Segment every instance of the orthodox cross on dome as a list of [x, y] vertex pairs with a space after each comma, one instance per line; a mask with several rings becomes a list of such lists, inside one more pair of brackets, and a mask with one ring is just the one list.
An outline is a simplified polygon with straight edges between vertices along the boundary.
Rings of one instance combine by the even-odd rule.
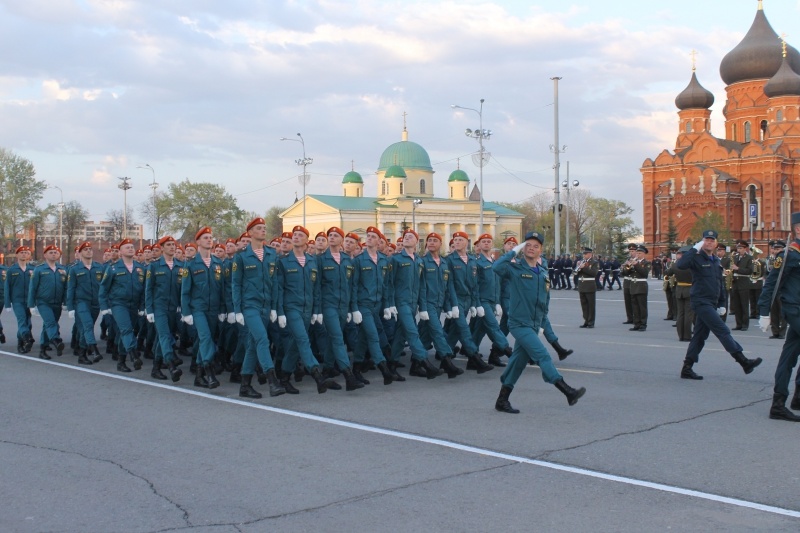
[[690, 54], [690, 55], [692, 59], [692, 71], [695, 72], [696, 70], [696, 60], [697, 52], [696, 50], [692, 50]]

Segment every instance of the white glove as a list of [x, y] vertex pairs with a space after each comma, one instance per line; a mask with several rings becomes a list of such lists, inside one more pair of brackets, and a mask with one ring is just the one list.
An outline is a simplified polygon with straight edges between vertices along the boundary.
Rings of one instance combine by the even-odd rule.
[[284, 315], [282, 315], [277, 317], [278, 324], [280, 328], [285, 328], [286, 324], [286, 316]]
[[226, 314], [225, 313], [222, 313], [218, 314], [218, 321], [220, 322], [224, 322], [226, 318]]
[[67, 310], [67, 306], [65, 304], [63, 305], [62, 306], [62, 310]]
[[446, 319], [451, 319], [453, 318], [453, 314], [452, 310], [449, 310], [444, 313]]
[[398, 311], [396, 307], [395, 306], [391, 306], [393, 307], [390, 307], [390, 312], [392, 316], [396, 319], [398, 316]]
[[34, 316], [40, 316], [37, 308], [35, 307], [33, 307], [29, 309], [31, 314]]
[[106, 315], [111, 314], [111, 310], [109, 309], [103, 309], [102, 311], [101, 309], [100, 315], [102, 316]]
[[235, 322], [243, 326], [245, 323], [244, 317], [242, 313], [235, 313]]
[[311, 325], [315, 324], [317, 315], [316, 314], [312, 314], [311, 316], [310, 323]]
[[704, 243], [704, 240], [700, 240], [692, 247], [699, 252], [701, 249]]
[[717, 307], [717, 313], [720, 315], [718, 316], [723, 316], [725, 315], [727, 311], [725, 307], [719, 307], [718, 309]]
[[770, 328], [771, 322], [771, 318], [768, 316], [761, 316], [759, 319], [759, 326], [762, 331], [765, 332]]
[[419, 314], [419, 316], [420, 320], [425, 321], [426, 321], [430, 320], [429, 313], [426, 311], [421, 311]]
[[484, 317], [485, 315], [485, 310], [483, 306], [480, 306], [476, 308], [477, 316], [480, 317]]
[[5, 312], [8, 313], [10, 313], [14, 310], [10, 307], [6, 307], [8, 308], [5, 308]]
[[358, 324], [357, 325], [361, 323], [363, 319], [362, 313], [361, 312], [357, 310], [352, 313], [352, 317], [354, 324]]
[[183, 316], [181, 320], [188, 325], [191, 326], [193, 325], [193, 317], [192, 315]]
[[495, 309], [495, 315], [498, 320], [502, 318], [503, 314], [502, 308], [500, 304], [496, 304]]
[[544, 331], [543, 328], [539, 328], [538, 335], [542, 335]]
[[346, 320], [347, 323], [350, 323], [352, 319], [352, 313], [347, 313]]
[[152, 323], [150, 324], [154, 323], [154, 313], [150, 313], [146, 315], [147, 322]]
[[181, 308], [180, 306], [176, 308], [176, 312], [179, 313], [181, 312]]
[[467, 314], [468, 314], [467, 318], [469, 319], [475, 317], [477, 314], [477, 309], [474, 307], [470, 307]]
[[75, 310], [72, 310], [68, 312], [68, 315], [70, 319], [74, 319], [75, 317]]
[[323, 315], [321, 314], [317, 314], [316, 317], [316, 322], [321, 325], [322, 323], [323, 325]]
[[271, 310], [270, 313], [270, 321], [274, 323], [277, 319], [277, 313], [275, 310]]
[[145, 315], [145, 311], [143, 310], [138, 310], [137, 313], [139, 317], [140, 315], [140, 317]]
[[226, 319], [228, 324], [232, 324], [236, 322], [236, 317], [235, 313], [228, 313]]
[[389, 308], [385, 308], [383, 312], [383, 319], [385, 320], [389, 320], [391, 317], [391, 309]]
[[458, 306], [453, 306], [451, 310], [451, 314], [453, 319], [458, 319], [460, 316], [460, 310]]
[[521, 252], [525, 245], [525, 242], [521, 242], [523, 243], [519, 244], [513, 248], [513, 251], [516, 253], [514, 254], [518, 254]]

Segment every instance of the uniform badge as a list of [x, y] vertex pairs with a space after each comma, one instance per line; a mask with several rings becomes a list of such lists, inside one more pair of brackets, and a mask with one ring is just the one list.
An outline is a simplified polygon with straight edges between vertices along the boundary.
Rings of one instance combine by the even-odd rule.
[[773, 268], [776, 269], [780, 269], [782, 265], [783, 259], [783, 257], [781, 256], [777, 256], [773, 263]]
[[271, 278], [274, 274], [275, 269], [275, 265], [274, 263], [270, 263], [269, 270], [269, 275]]
[[99, 281], [101, 281], [103, 277], [103, 275], [102, 273], [98, 271], [96, 274], [96, 279]]
[[349, 279], [351, 278], [353, 267], [349, 266], [347, 267], [346, 268], [346, 278]]
[[214, 271], [214, 276], [216, 281], [220, 281], [222, 276], [222, 271], [220, 267], [219, 266], [215, 266]]
[[189, 274], [188, 269], [181, 269], [181, 277], [185, 278], [188, 277]]
[[148, 270], [146, 276], [147, 279], [150, 279], [151, 277], [151, 272], [152, 271]]
[[311, 283], [316, 282], [317, 276], [317, 272], [316, 270], [312, 270], [310, 275]]
[[229, 277], [230, 273], [230, 269], [226, 268], [225, 270], [225, 274], [226, 278]]
[[237, 264], [235, 261], [232, 266], [232, 268], [231, 266], [233, 272], [237, 271]]
[[443, 273], [443, 278], [446, 283], [449, 279], [449, 271], [447, 270], [446, 269]]

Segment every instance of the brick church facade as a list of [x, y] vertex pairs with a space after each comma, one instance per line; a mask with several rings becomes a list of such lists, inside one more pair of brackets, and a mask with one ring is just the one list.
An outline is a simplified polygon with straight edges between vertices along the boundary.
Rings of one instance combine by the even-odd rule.
[[[719, 73], [726, 84], [725, 138], [717, 138], [710, 133], [710, 109], [714, 102], [713, 94], [701, 86], [694, 71], [687, 87], [675, 100], [678, 110], [678, 134], [674, 151], [664, 150], [655, 159], [647, 158], [641, 167], [644, 205], [644, 240], [655, 254], [666, 251], [670, 222], [677, 230], [677, 242], [688, 239], [695, 223], [710, 212], [718, 214], [732, 239], [749, 239], [751, 234], [755, 243], [765, 243], [768, 238], [785, 237], [789, 230], [790, 213], [800, 207], [793, 203], [794, 191], [800, 184], [800, 52], [782, 42], [769, 23], [760, 1], [755, 19], [745, 38], [723, 58]], [[755, 216], [751, 217], [751, 204], [755, 206]]]

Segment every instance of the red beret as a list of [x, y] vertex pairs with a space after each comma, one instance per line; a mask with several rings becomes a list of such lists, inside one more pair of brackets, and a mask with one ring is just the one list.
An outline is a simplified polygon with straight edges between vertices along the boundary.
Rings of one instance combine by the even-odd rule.
[[443, 241], [442, 237], [437, 233], [433, 232], [431, 233], [429, 233], [426, 238], [426, 241], [433, 238]]
[[186, 244], [183, 246], [187, 249], [190, 248], [197, 249], [197, 247], [196, 243], [191, 242]]
[[91, 242], [89, 241], [85, 241], [78, 246], [77, 249], [78, 252], [82, 251], [85, 248], [91, 248], [92, 246]]
[[214, 249], [220, 249], [224, 251], [225, 251], [226, 247], [225, 244], [221, 243], [216, 243], [214, 247]]
[[321, 231], [316, 234], [315, 239], [321, 237], [326, 239], [327, 241], [327, 236], [326, 232], [322, 231]]
[[369, 226], [366, 230], [366, 233], [374, 233], [379, 236], [379, 237], [384, 238], [382, 233], [377, 228], [373, 226]]
[[360, 242], [361, 239], [360, 236], [355, 233], [351, 232], [349, 232], [344, 236], [350, 238], [356, 241], [356, 242]]
[[281, 238], [279, 237], [274, 237], [270, 242], [270, 244], [276, 243], [280, 243], [281, 242]]
[[53, 244], [46, 246], [43, 251], [43, 253], [46, 253], [52, 250], [54, 250], [60, 253], [61, 253], [61, 251], [58, 247], [57, 245]]
[[25, 251], [30, 252], [30, 247], [26, 246], [20, 246], [16, 249], [15, 254], [18, 254]]
[[236, 244], [236, 239], [231, 238], [227, 238], [225, 242], [226, 246], [228, 244]]
[[328, 236], [329, 235], [333, 232], [334, 233], [338, 233], [343, 239], [345, 236], [345, 232], [340, 228], [334, 226], [330, 228], [329, 228], [327, 232]]
[[117, 243], [111, 245], [111, 251], [113, 252], [115, 250], [119, 250], [119, 244], [115, 244]]
[[391, 248], [392, 250], [396, 250], [397, 248], [397, 246], [393, 243], [387, 243], [387, 246]]
[[504, 244], [506, 244], [509, 242], [513, 242], [514, 244], [518, 244], [518, 243], [517, 239], [513, 236], [511, 236], [506, 239], [505, 238]]
[[493, 240], [493, 236], [487, 233], [485, 233], [479, 236], [477, 240], [478, 241], [480, 241], [486, 239]]
[[145, 245], [142, 250], [144, 251], [151, 250], [152, 250], [152, 246], [150, 245]]
[[292, 230], [292, 234], [296, 232], [303, 232], [308, 238], [310, 235], [309, 230], [304, 227], [300, 225], [295, 225]]
[[310, 246], [315, 246], [316, 243], [315, 240], [309, 240], [307, 244]]
[[454, 242], [454, 239], [451, 238], [450, 242], [449, 240], [449, 246], [453, 246]]
[[158, 245], [162, 246], [168, 242], [175, 242], [175, 239], [171, 236], [165, 236], [158, 240]]
[[117, 247], [120, 248], [124, 245], [128, 245], [128, 244], [132, 245], [134, 244], [132, 240], [127, 238], [122, 240], [118, 243]]
[[419, 240], [419, 236], [418, 234], [415, 230], [408, 228], [403, 233], [403, 238], [406, 234], [410, 233], [414, 235], [417, 240]]
[[106, 248], [103, 253], [111, 253], [112, 249], [110, 248]]
[[292, 237], [292, 233], [290, 232], [284, 232], [281, 234], [281, 238], [284, 239], [291, 239]]
[[205, 235], [206, 234], [212, 234], [212, 230], [209, 226], [205, 226], [198, 230], [198, 231], [195, 236], [195, 241], [199, 240], [201, 236]]
[[458, 231], [453, 234], [453, 238], [457, 237], [461, 237], [467, 240], [469, 240], [469, 236], [466, 232], [460, 231]]
[[243, 233], [238, 237], [237, 242], [238, 242], [245, 238], [251, 238], [250, 234], [247, 231]]
[[155, 249], [161, 250], [161, 245], [157, 243], [155, 244], [153, 244], [151, 249], [154, 251], [157, 250]]
[[265, 220], [261, 217], [257, 217], [247, 224], [246, 230], [248, 231], [252, 228], [257, 225], [264, 225], [266, 224]]

